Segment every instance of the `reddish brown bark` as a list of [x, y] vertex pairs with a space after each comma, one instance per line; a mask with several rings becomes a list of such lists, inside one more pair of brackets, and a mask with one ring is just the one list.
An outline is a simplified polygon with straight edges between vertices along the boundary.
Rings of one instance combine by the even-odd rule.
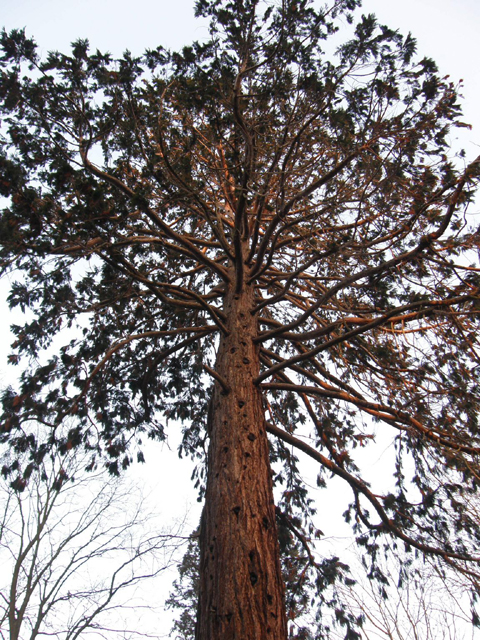
[[216, 381], [211, 407], [207, 489], [201, 531], [200, 593], [196, 636], [196, 640], [285, 640], [287, 635], [283, 583], [281, 574], [268, 448], [261, 394], [253, 382], [259, 372], [258, 348], [252, 342], [258, 331], [256, 319], [249, 313], [253, 307], [253, 294], [248, 286], [241, 294], [228, 293], [225, 303], [229, 335], [221, 338], [215, 370], [229, 386], [228, 392]]

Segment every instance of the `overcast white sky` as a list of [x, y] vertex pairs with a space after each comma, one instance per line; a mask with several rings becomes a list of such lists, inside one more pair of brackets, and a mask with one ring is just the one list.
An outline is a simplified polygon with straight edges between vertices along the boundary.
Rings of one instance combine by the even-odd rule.
[[[74, 2], [70, 0], [0, 0], [0, 25], [8, 29], [26, 27], [27, 35], [34, 35], [42, 54], [52, 49], [67, 50], [70, 42], [78, 38], [88, 38], [92, 46], [119, 56], [126, 48], [139, 55], [145, 49], [160, 45], [175, 49], [206, 35], [206, 26], [193, 18], [193, 0], [82, 0]], [[381, 22], [404, 33], [411, 32], [418, 41], [418, 54], [434, 58], [444, 76], [449, 74], [454, 81], [464, 80], [464, 120], [474, 125], [472, 132], [461, 128], [452, 138], [458, 137], [466, 150], [468, 159], [473, 159], [480, 154], [480, 67], [479, 63], [480, 0], [364, 0], [363, 9], [364, 13], [375, 13]], [[161, 488], [159, 495], [160, 509], [167, 511], [172, 508], [178, 517], [185, 511], [186, 499], [178, 498], [188, 485], [189, 471], [185, 468], [185, 473], [172, 475], [162, 456], [162, 469], [154, 462], [157, 487]], [[6, 324], [0, 336], [0, 387], [8, 382], [9, 373], [4, 364], [9, 340]], [[0, 286], [0, 302], [6, 295], [6, 286]], [[195, 495], [191, 493], [191, 502], [195, 505]], [[198, 516], [192, 514], [193, 524]], [[451, 141], [456, 146], [460, 141]]]

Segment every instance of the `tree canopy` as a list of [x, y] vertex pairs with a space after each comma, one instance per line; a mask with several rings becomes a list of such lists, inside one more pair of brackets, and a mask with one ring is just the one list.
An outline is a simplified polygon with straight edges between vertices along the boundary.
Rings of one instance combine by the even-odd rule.
[[[314, 560], [310, 547], [315, 509], [304, 481], [299, 456], [306, 454], [318, 464], [318, 486], [327, 486], [332, 475], [343, 479], [353, 491], [345, 516], [370, 559], [372, 576], [382, 580], [374, 560], [380, 544], [425, 553], [476, 576], [480, 527], [467, 508], [478, 487], [479, 424], [478, 347], [479, 288], [478, 227], [468, 211], [480, 173], [480, 160], [467, 161], [449, 151], [450, 128], [463, 125], [456, 87], [439, 73], [433, 60], [415, 58], [415, 40], [377, 23], [374, 15], [355, 17], [358, 0], [337, 0], [325, 8], [303, 0], [267, 3], [250, 0], [197, 0], [196, 14], [210, 19], [210, 38], [173, 53], [158, 47], [137, 58], [127, 52], [118, 61], [78, 40], [69, 55], [53, 52], [40, 61], [33, 41], [20, 31], [2, 34], [0, 194], [11, 199], [1, 218], [1, 269], [16, 273], [8, 302], [27, 312], [25, 325], [16, 326], [11, 363], [24, 362], [18, 388], [4, 391], [1, 439], [12, 451], [1, 472], [22, 484], [53, 448], [61, 453], [80, 446], [91, 453], [91, 469], [102, 459], [113, 475], [128, 467], [134, 455], [143, 462], [142, 438], [164, 439], [168, 428], [183, 430], [180, 452], [198, 460], [196, 485], [206, 500], [206, 524], [202, 524], [202, 575], [207, 574], [210, 522], [224, 521], [233, 538], [250, 530], [245, 504], [270, 504], [269, 457], [278, 498], [275, 516], [264, 515], [265, 531], [276, 516], [284, 574], [294, 592], [311, 581], [321, 594], [342, 568], [337, 559]], [[370, 487], [355, 455], [374, 440], [377, 433], [395, 443], [393, 476]], [[278, 562], [270, 540], [245, 574], [249, 589], [259, 591], [266, 568]], [[231, 478], [243, 486], [242, 502], [227, 504]], [[329, 42], [341, 26], [350, 31], [334, 56]], [[232, 516], [208, 515], [208, 506], [222, 502]], [[241, 459], [250, 458], [250, 480], [244, 482]], [[353, 620], [338, 618], [354, 637]], [[228, 626], [230, 612], [217, 615]], [[296, 616], [293, 597], [289, 616]]]

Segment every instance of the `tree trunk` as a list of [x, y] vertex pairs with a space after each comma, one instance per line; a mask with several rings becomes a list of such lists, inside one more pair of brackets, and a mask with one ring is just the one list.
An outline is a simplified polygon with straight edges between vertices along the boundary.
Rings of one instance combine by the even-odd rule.
[[259, 371], [259, 355], [252, 339], [258, 332], [258, 323], [250, 312], [253, 306], [253, 292], [249, 286], [239, 294], [230, 291], [224, 299], [229, 335], [221, 338], [215, 369], [230, 389], [226, 390], [216, 381], [210, 413], [210, 440], [206, 496], [201, 528], [200, 592], [196, 633], [196, 640], [285, 640], [287, 635], [283, 581], [281, 575], [269, 455], [261, 393], [253, 382]]

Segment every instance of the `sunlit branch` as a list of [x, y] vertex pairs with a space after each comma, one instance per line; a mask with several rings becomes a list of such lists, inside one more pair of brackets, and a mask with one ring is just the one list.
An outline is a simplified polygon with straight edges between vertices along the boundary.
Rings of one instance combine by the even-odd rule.
[[327, 173], [291, 198], [274, 217], [272, 221], [266, 230], [258, 251], [256, 260], [250, 274], [251, 279], [257, 276], [260, 270], [271, 238], [278, 224], [284, 219], [296, 202], [307, 197], [326, 184], [343, 170], [347, 166], [363, 151], [369, 147], [366, 145], [351, 154]]
[[[339, 328], [351, 325], [361, 325], [365, 326], [372, 322], [371, 318], [353, 316], [341, 318], [334, 322], [314, 330], [300, 334], [286, 333], [278, 337], [296, 343], [302, 343], [328, 334]], [[396, 324], [400, 324], [404, 325], [419, 320], [433, 312], [440, 315], [456, 315], [458, 312], [452, 312], [448, 307], [452, 302], [448, 299], [444, 301], [434, 301], [426, 303], [432, 306], [409, 313], [393, 316], [388, 319], [390, 327]], [[424, 331], [431, 326], [436, 327], [442, 325], [438, 324], [427, 325], [413, 329], [407, 330], [402, 329], [396, 330], [392, 328], [382, 326], [381, 330], [387, 333], [395, 333], [420, 332]], [[440, 305], [446, 305], [447, 309], [442, 309]], [[458, 313], [463, 316], [466, 312]], [[473, 296], [476, 295], [474, 291]]]
[[[283, 233], [289, 229], [295, 229], [299, 223], [319, 215], [328, 209], [325, 208], [318, 211], [314, 209], [301, 218], [291, 219], [280, 228], [275, 234], [270, 245], [268, 255], [262, 267], [254, 274], [250, 273], [248, 282], [252, 282], [258, 279], [267, 272], [274, 260], [276, 252], [280, 249], [292, 245], [297, 246], [298, 242], [304, 242], [318, 234], [313, 229], [310, 236], [302, 235], [280, 239]], [[333, 251], [338, 251], [338, 247], [332, 247]]]
[[[355, 274], [341, 279], [339, 283], [330, 288], [320, 299], [294, 321], [288, 324], [283, 325], [283, 332], [280, 327], [260, 335], [257, 341], [262, 341], [270, 339], [284, 332], [298, 327], [331, 298], [341, 290], [358, 281], [387, 271], [393, 267], [403, 262], [410, 262], [418, 257], [425, 250], [430, 247], [433, 241], [439, 238], [447, 227], [443, 223], [436, 231], [422, 237], [416, 247], [410, 251], [404, 252], [397, 256], [375, 267], [368, 267]], [[460, 180], [459, 185], [452, 199], [447, 216], [452, 216], [466, 180]]]
[[443, 557], [447, 557], [458, 560], [480, 562], [480, 557], [471, 556], [453, 552], [434, 546], [405, 534], [390, 518], [378, 499], [370, 490], [364, 482], [354, 476], [306, 443], [267, 421], [266, 428], [268, 432], [305, 453], [335, 475], [344, 479], [350, 486], [355, 494], [360, 493], [369, 501], [377, 513], [381, 521], [381, 525], [372, 525], [368, 522], [367, 527], [387, 532], [392, 534], [420, 551]]
[[[462, 303], [476, 298], [477, 291], [471, 295], [459, 296], [445, 300], [435, 301], [419, 301], [395, 308], [379, 317], [372, 320], [361, 326], [346, 332], [340, 336], [335, 337], [304, 353], [286, 360], [283, 364], [279, 363], [261, 374], [256, 378], [255, 383], [258, 384], [278, 371], [293, 364], [306, 360], [315, 355], [340, 343], [348, 340], [353, 337], [369, 331], [383, 324], [404, 311], [410, 311], [414, 309], [423, 307], [427, 310], [434, 310], [446, 306]], [[263, 342], [266, 334], [262, 334], [256, 341]]]
[[138, 202], [140, 200], [142, 203], [141, 208], [150, 219], [164, 232], [166, 236], [173, 240], [186, 249], [200, 262], [205, 264], [225, 282], [229, 282], [229, 277], [226, 271], [219, 265], [209, 259], [188, 240], [182, 235], [176, 232], [158, 216], [158, 214], [152, 210], [146, 201], [137, 194], [119, 179], [104, 172], [91, 163], [88, 158], [86, 148], [82, 146], [81, 153], [85, 167], [95, 176], [111, 184], [132, 199]]
[[474, 447], [462, 443], [460, 439], [452, 439], [449, 434], [439, 429], [431, 429], [423, 425], [420, 421], [405, 413], [377, 403], [370, 402], [361, 397], [353, 396], [341, 391], [297, 384], [279, 382], [262, 384], [262, 389], [290, 391], [295, 393], [337, 399], [353, 404], [374, 417], [390, 424], [396, 428], [404, 431], [411, 427], [417, 430], [434, 443], [459, 451], [475, 455], [480, 454], [480, 446]]
[[252, 315], [257, 313], [266, 306], [274, 304], [283, 299], [288, 292], [293, 283], [298, 284], [297, 278], [310, 267], [322, 259], [328, 257], [333, 254], [339, 249], [333, 248], [323, 253], [317, 253], [315, 251], [313, 256], [296, 270], [291, 273], [286, 280], [285, 285], [279, 293], [272, 297], [264, 300], [260, 303], [251, 311]]

